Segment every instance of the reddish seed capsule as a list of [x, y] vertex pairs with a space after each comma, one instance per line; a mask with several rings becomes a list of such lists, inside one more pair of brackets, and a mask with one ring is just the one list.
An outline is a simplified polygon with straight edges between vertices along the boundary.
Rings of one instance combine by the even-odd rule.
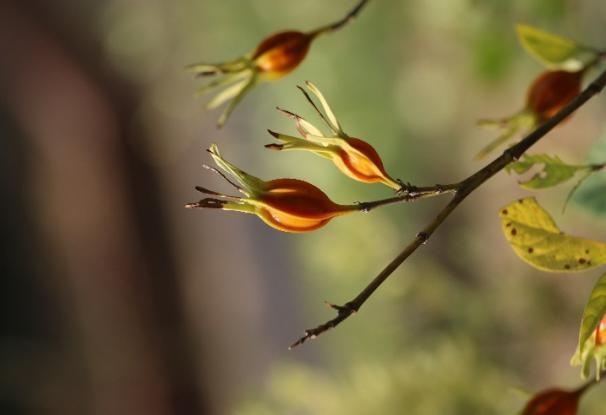
[[503, 130], [502, 134], [486, 146], [477, 154], [476, 158], [482, 158], [496, 148], [509, 140], [520, 132], [528, 132], [552, 117], [573, 100], [580, 93], [582, 78], [584, 70], [575, 72], [559, 71], [547, 71], [538, 76], [532, 83], [528, 89], [525, 108], [510, 117], [493, 120], [480, 120], [481, 125], [497, 127]]
[[577, 413], [579, 399], [585, 388], [580, 389], [575, 391], [568, 391], [557, 389], [552, 389], [544, 391], [536, 395], [528, 402], [521, 415], [576, 415]]
[[553, 116], [574, 99], [580, 92], [583, 71], [574, 72], [560, 71], [547, 71], [540, 75], [531, 85], [528, 91], [527, 98], [527, 106], [536, 116], [539, 122], [542, 122]]
[[211, 208], [243, 212], [256, 215], [268, 225], [281, 231], [298, 233], [312, 231], [324, 226], [333, 218], [360, 210], [358, 205], [340, 205], [335, 203], [323, 192], [318, 188], [310, 183], [300, 180], [287, 178], [264, 181], [244, 172], [221, 157], [217, 148], [214, 144], [209, 151], [216, 163], [226, 174], [220, 173], [226, 180], [237, 188], [245, 197], [229, 196], [200, 187], [196, 187], [200, 192], [219, 197], [217, 198], [207, 198], [185, 206], [189, 208]]
[[367, 183], [383, 183], [397, 190], [400, 185], [392, 179], [386, 172], [381, 159], [376, 150], [368, 143], [360, 139], [352, 137], [348, 137], [346, 141], [349, 146], [356, 151], [348, 151], [343, 148], [339, 149], [339, 160], [335, 160], [337, 165], [343, 173], [356, 180]]
[[295, 179], [279, 179], [266, 182], [267, 188], [260, 198], [257, 215], [270, 226], [285, 232], [308, 232], [319, 228], [327, 224], [330, 219], [353, 211], [357, 207], [339, 205], [331, 201], [325, 193], [315, 186], [307, 182]]
[[272, 136], [279, 140], [283, 144], [267, 144], [267, 148], [283, 151], [292, 150], [309, 151], [332, 161], [339, 170], [352, 179], [365, 183], [382, 183], [398, 191], [402, 186], [388, 174], [378, 153], [370, 144], [363, 140], [349, 136], [344, 132], [332, 110], [324, 97], [317, 87], [308, 81], [307, 86], [320, 102], [324, 112], [320, 111], [305, 90], [301, 88], [306, 97], [320, 114], [332, 132], [326, 135], [315, 126], [298, 115], [285, 110], [280, 110], [285, 114], [294, 119], [298, 130], [302, 138], [287, 135], [269, 131]]
[[292, 71], [303, 61], [307, 54], [315, 34], [311, 33], [304, 33], [297, 31], [286, 31], [272, 35], [261, 42], [255, 51], [252, 58], [260, 74], [268, 79], [277, 79], [287, 74]]
[[307, 33], [292, 30], [275, 33], [264, 39], [252, 52], [233, 60], [216, 64], [200, 62], [190, 65], [186, 68], [199, 76], [218, 76], [218, 78], [210, 81], [198, 88], [196, 95], [201, 95], [216, 88], [226, 87], [207, 103], [207, 109], [213, 109], [227, 103], [225, 108], [216, 125], [221, 128], [227, 121], [237, 105], [251, 90], [258, 82], [274, 80], [283, 77], [298, 67], [305, 58], [308, 52], [312, 41], [318, 36], [339, 30], [352, 20], [370, 0], [360, 0], [358, 4], [340, 20], [331, 24], [320, 27]]

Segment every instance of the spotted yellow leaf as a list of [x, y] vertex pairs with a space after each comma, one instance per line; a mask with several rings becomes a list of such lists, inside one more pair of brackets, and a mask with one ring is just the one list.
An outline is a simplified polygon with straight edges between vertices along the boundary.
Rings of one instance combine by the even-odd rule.
[[504, 234], [516, 254], [531, 265], [541, 270], [555, 272], [573, 272], [584, 271], [602, 265], [606, 263], [606, 243], [567, 235], [560, 231], [553, 219], [537, 202], [535, 198], [531, 197], [516, 201], [502, 208], [499, 213]]

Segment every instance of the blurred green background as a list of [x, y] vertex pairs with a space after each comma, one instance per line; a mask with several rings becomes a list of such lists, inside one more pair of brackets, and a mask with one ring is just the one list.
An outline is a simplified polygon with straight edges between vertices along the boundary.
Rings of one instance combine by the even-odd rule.
[[[307, 79], [319, 85], [347, 132], [374, 144], [391, 175], [418, 185], [458, 181], [482, 166], [471, 158], [495, 133], [476, 128], [475, 119], [510, 115], [522, 107], [526, 86], [543, 69], [516, 44], [515, 22], [528, 23], [602, 48], [606, 47], [606, 3], [601, 0], [473, 0], [413, 1], [373, 0], [352, 25], [315, 42], [305, 62], [291, 75], [275, 83], [260, 85], [242, 102], [223, 131], [213, 127], [220, 112], [203, 111], [205, 100], [192, 97], [199, 82], [183, 71], [184, 65], [199, 61], [218, 62], [243, 55], [267, 35], [285, 29], [308, 30], [336, 20], [354, 5], [354, 0], [289, 2], [280, 0], [80, 1], [6, 0], [0, 3], [0, 192], [2, 198], [0, 316], [0, 401], [2, 414], [418, 414], [516, 414], [533, 391], [553, 386], [574, 387], [580, 383], [578, 368], [570, 368], [582, 309], [599, 271], [576, 275], [553, 275], [534, 270], [516, 258], [501, 234], [497, 208], [529, 193], [517, 188], [516, 179], [502, 172], [464, 202], [429, 243], [413, 255], [354, 317], [332, 332], [291, 352], [286, 347], [304, 331], [332, 316], [322, 302], [346, 303], [439, 211], [446, 197], [344, 217], [313, 233], [293, 236], [270, 229], [255, 217], [224, 212], [184, 210], [183, 204], [198, 199], [194, 185], [229, 191], [223, 182], [200, 166], [210, 160], [203, 150], [216, 141], [227, 158], [260, 178], [295, 177], [315, 183], [340, 204], [388, 197], [386, 187], [351, 182], [327, 162], [307, 154], [268, 152], [261, 146], [272, 141], [265, 129], [294, 133], [291, 123], [274, 109], [278, 105], [319, 121], [295, 87]], [[560, 155], [565, 161], [604, 160], [606, 97], [598, 97], [538, 145], [536, 150]], [[562, 187], [536, 195], [565, 231], [606, 241], [606, 178], [595, 176], [564, 215], [559, 213], [568, 188]], [[603, 384], [585, 396], [580, 414], [604, 414]]]

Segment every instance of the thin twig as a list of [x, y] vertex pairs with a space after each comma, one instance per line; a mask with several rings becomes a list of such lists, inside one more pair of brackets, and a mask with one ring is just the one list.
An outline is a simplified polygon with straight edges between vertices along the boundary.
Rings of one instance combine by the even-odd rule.
[[580, 395], [587, 391], [587, 390], [593, 386], [599, 384], [603, 377], [602, 375], [606, 374], [604, 371], [600, 377], [596, 379], [596, 378], [591, 379], [579, 387], [573, 392], [575, 392]]
[[306, 330], [304, 336], [300, 338], [289, 347], [293, 348], [318, 336], [338, 325], [360, 309], [360, 308], [383, 282], [414, 252], [422, 245], [426, 243], [435, 231], [460, 204], [467, 196], [510, 163], [518, 159], [532, 146], [547, 134], [551, 130], [602, 90], [606, 85], [606, 69], [572, 101], [556, 114], [541, 125], [515, 145], [504, 151], [502, 155], [461, 182], [450, 201], [438, 214], [373, 280], [352, 300], [342, 306], [332, 305], [330, 306], [338, 312], [336, 317], [314, 328]]
[[336, 31], [340, 29], [354, 19], [355, 19], [360, 12], [369, 1], [370, 0], [361, 0], [354, 8], [341, 19], [331, 24], [324, 26], [313, 31], [310, 35], [316, 36], [320, 34], [332, 32]]
[[462, 183], [456, 183], [454, 184], [441, 185], [439, 184], [433, 186], [421, 187], [413, 186], [409, 184], [403, 184], [397, 196], [373, 201], [357, 203], [361, 211], [368, 212], [376, 208], [388, 205], [415, 201], [421, 199], [429, 198], [445, 194], [457, 192]]

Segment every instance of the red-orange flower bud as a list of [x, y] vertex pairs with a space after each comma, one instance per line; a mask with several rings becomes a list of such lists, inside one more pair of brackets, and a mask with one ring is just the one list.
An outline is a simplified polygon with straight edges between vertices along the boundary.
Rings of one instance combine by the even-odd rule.
[[572, 72], [564, 71], [546, 71], [533, 81], [527, 93], [527, 107], [535, 114], [538, 122], [543, 122], [553, 116], [574, 99], [580, 92], [583, 71]]
[[536, 395], [528, 402], [521, 415], [576, 415], [578, 407], [579, 399], [584, 389], [582, 389], [575, 391], [568, 391], [557, 389], [551, 389], [542, 392]]
[[300, 150], [309, 151], [332, 161], [339, 170], [352, 179], [366, 183], [382, 183], [396, 190], [401, 189], [401, 184], [386, 173], [382, 160], [376, 150], [368, 143], [358, 138], [350, 137], [345, 133], [321, 92], [312, 83], [307, 82], [308, 89], [318, 98], [323, 108], [324, 113], [316, 106], [305, 90], [301, 89], [308, 100], [315, 108], [331, 130], [331, 134], [327, 135], [298, 115], [284, 110], [280, 110], [295, 120], [297, 129], [303, 138], [299, 138], [277, 133], [270, 130], [270, 134], [282, 142], [282, 144], [269, 144], [265, 147], [276, 150]]
[[315, 186], [307, 182], [296, 179], [277, 179], [266, 183], [267, 187], [265, 191], [259, 198], [258, 215], [269, 225], [279, 230], [287, 232], [305, 232], [317, 229], [325, 225], [330, 219], [358, 209], [357, 206], [347, 206], [339, 205], [331, 201], [325, 193]]
[[[195, 187], [199, 191], [222, 199], [208, 198], [185, 206], [189, 208], [216, 208], [254, 214], [270, 226], [281, 231], [298, 233], [312, 231], [321, 227], [328, 223], [332, 218], [360, 210], [358, 205], [339, 205], [330, 200], [327, 195], [314, 185], [298, 179], [279, 179], [268, 181], [261, 180], [242, 171], [221, 157], [216, 146], [214, 144], [209, 151], [218, 166], [228, 174], [225, 175], [217, 170], [212, 169], [220, 174], [247, 197], [239, 197], [226, 195], [200, 187]], [[228, 175], [236, 182], [231, 181]]]
[[303, 61], [307, 54], [312, 41], [315, 37], [315, 33], [305, 33], [297, 31], [285, 31], [273, 35], [263, 40], [256, 49], [252, 57], [253, 62], [261, 75], [267, 79], [277, 79], [287, 74], [293, 70]]
[[320, 35], [338, 30], [352, 20], [368, 2], [368, 0], [360, 0], [358, 4], [346, 15], [338, 21], [306, 33], [292, 30], [275, 33], [262, 40], [252, 52], [232, 61], [217, 64], [197, 63], [188, 66], [187, 68], [199, 76], [207, 76], [220, 75], [223, 76], [198, 88], [197, 95], [201, 95], [215, 88], [226, 87], [220, 92], [206, 105], [209, 110], [229, 102], [217, 123], [218, 127], [222, 127], [227, 121], [230, 115], [241, 100], [259, 81], [279, 79], [292, 71], [304, 60], [308, 52], [312, 41]]
[[513, 137], [519, 132], [528, 132], [537, 126], [553, 116], [568, 104], [580, 93], [582, 78], [585, 70], [575, 72], [561, 71], [547, 71], [542, 73], [533, 81], [528, 89], [525, 108], [510, 117], [496, 120], [480, 120], [479, 125], [498, 127], [503, 130], [502, 134], [486, 146], [475, 156], [478, 160]]

